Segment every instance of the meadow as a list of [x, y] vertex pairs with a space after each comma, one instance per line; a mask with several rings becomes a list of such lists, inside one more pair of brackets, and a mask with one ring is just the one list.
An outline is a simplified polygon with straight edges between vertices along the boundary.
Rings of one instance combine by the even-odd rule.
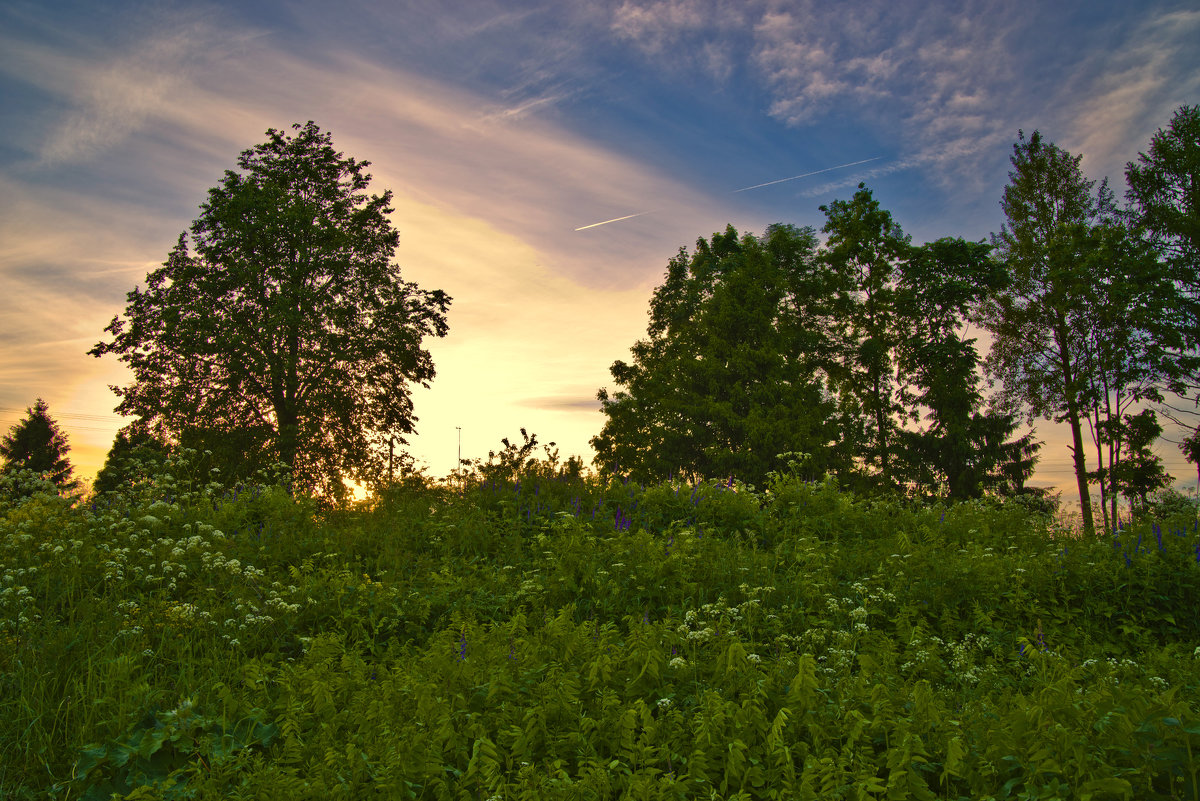
[[413, 479], [354, 509], [323, 510], [271, 479], [228, 488], [179, 460], [92, 502], [71, 502], [47, 487], [0, 486], [0, 797], [7, 799], [757, 799], [1200, 799], [1200, 533], [1194, 508], [1172, 518], [1148, 519], [1088, 541], [1021, 503], [984, 501], [947, 505], [854, 497], [835, 485], [781, 474], [760, 490], [732, 481], [644, 486], [532, 472], [516, 480], [466, 480], [452, 487]]

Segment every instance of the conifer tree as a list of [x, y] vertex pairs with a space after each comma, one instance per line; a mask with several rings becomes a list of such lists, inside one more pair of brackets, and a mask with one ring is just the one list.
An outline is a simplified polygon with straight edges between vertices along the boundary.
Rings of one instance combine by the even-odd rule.
[[66, 456], [70, 449], [67, 439], [49, 413], [48, 404], [39, 397], [33, 406], [27, 408], [27, 416], [12, 428], [0, 441], [0, 456], [4, 458], [3, 473], [26, 469], [45, 475], [49, 480], [61, 489], [67, 490], [74, 489], [79, 483], [72, 478], [73, 468]]

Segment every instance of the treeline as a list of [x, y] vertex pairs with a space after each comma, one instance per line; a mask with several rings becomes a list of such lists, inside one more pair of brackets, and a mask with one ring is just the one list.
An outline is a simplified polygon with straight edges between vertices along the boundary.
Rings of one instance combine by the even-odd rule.
[[[605, 424], [593, 441], [598, 472], [646, 481], [731, 477], [755, 484], [788, 465], [812, 480], [831, 475], [858, 492], [902, 492], [924, 498], [1036, 495], [1027, 485], [1040, 451], [1034, 433], [1018, 434], [1021, 423], [1042, 419], [1067, 423], [1085, 530], [1095, 531], [1088, 486], [1099, 485], [1104, 526], [1116, 525], [1120, 496], [1136, 509], [1170, 481], [1152, 447], [1162, 433], [1162, 416], [1190, 432], [1180, 448], [1200, 466], [1200, 440], [1195, 419], [1200, 387], [1200, 106], [1183, 106], [1127, 168], [1125, 204], [1080, 171], [1080, 159], [1034, 133], [1015, 143], [1001, 204], [1007, 222], [986, 242], [947, 237], [916, 246], [863, 184], [851, 198], [824, 205], [823, 245], [814, 229], [778, 223], [756, 237], [728, 228], [674, 257], [651, 300], [648, 332], [611, 371], [615, 387], [598, 391]], [[241, 153], [162, 266], [147, 276], [90, 354], [117, 356], [133, 373], [115, 410], [134, 419], [118, 435], [94, 489], [109, 491], [181, 446], [200, 454], [203, 469], [231, 483], [281, 463], [295, 488], [335, 503], [346, 499], [348, 478], [377, 489], [413, 472], [404, 439], [415, 430], [411, 384], [429, 385], [436, 371], [422, 340], [447, 334], [448, 295], [404, 281], [392, 260], [399, 235], [388, 219], [391, 194], [369, 195], [367, 165], [334, 150], [330, 134], [310, 122]], [[4, 470], [47, 472], [62, 488], [72, 487], [65, 441], [41, 400], [3, 442]], [[536, 436], [458, 468], [484, 476], [512, 472], [535, 457]], [[989, 333], [991, 351], [982, 359], [976, 329]], [[578, 476], [584, 465], [575, 458], [560, 468]]]
[[[1040, 418], [1068, 424], [1085, 531], [1095, 530], [1088, 485], [1099, 485], [1105, 527], [1116, 524], [1120, 496], [1136, 509], [1171, 480], [1151, 448], [1162, 432], [1161, 414], [1192, 432], [1181, 447], [1189, 461], [1200, 462], [1200, 440], [1193, 417], [1200, 387], [1200, 106], [1184, 106], [1127, 169], [1127, 203], [1119, 206], [1105, 180], [1098, 185], [1081, 174], [1080, 159], [1034, 133], [1016, 142], [1001, 203], [1007, 223], [985, 243], [949, 237], [916, 246], [863, 184], [851, 199], [825, 205], [824, 246], [813, 229], [777, 224], [758, 237], [729, 228], [676, 255], [652, 298], [647, 336], [633, 345], [631, 362], [617, 361], [610, 370], [617, 389], [598, 392], [607, 422], [593, 442], [599, 468], [649, 481], [679, 474], [692, 478], [731, 475], [757, 482], [780, 465], [780, 454], [797, 455], [811, 479], [830, 472], [854, 489], [965, 499], [987, 493], [1026, 494], [1041, 443], [1016, 434], [1019, 424]], [[991, 352], [982, 360], [972, 325], [990, 334]]]

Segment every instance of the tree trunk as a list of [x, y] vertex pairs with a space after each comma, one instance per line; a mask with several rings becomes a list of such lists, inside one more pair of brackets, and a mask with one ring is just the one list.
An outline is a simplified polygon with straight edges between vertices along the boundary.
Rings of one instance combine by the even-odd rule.
[[298, 420], [296, 415], [290, 411], [282, 413], [277, 412], [278, 434], [278, 449], [280, 461], [286, 465], [290, 471], [294, 473], [297, 453], [299, 444], [298, 439]]
[[1086, 464], [1080, 418], [1075, 404], [1071, 403], [1068, 413], [1068, 421], [1072, 430], [1073, 445], [1072, 449], [1075, 471], [1079, 492], [1084, 535], [1089, 537], [1095, 534], [1087, 475]]
[[[1097, 457], [1097, 469], [1100, 476], [1099, 484], [1101, 492], [1101, 508], [1104, 527], [1106, 532], [1116, 527], [1115, 506], [1111, 524], [1110, 523], [1107, 489], [1107, 475], [1103, 472], [1105, 463], [1102, 443], [1100, 434], [1101, 430], [1101, 419], [1099, 406], [1095, 405], [1092, 410], [1090, 420]], [[1110, 453], [1109, 465], [1111, 470], [1112, 461], [1111, 456], [1111, 443], [1109, 447]]]
[[1084, 535], [1092, 537], [1095, 533], [1086, 466], [1086, 457], [1081, 427], [1080, 400], [1074, 364], [1068, 344], [1070, 340], [1070, 331], [1063, 312], [1059, 309], [1055, 336], [1061, 368], [1062, 386], [1068, 421], [1072, 434], [1072, 455], [1079, 494]]

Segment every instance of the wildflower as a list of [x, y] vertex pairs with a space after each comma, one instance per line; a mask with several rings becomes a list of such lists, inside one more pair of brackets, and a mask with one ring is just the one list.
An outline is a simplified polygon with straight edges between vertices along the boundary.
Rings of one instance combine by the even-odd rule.
[[467, 655], [467, 639], [464, 626], [461, 632], [457, 657], [457, 661], [461, 662], [465, 660]]
[[[674, 668], [682, 668], [686, 666], [686, 660], [682, 657], [677, 656], [669, 661], [669, 667]], [[1196, 650], [1200, 653], [1200, 647]], [[1196, 657], [1200, 659], [1200, 656]]]

